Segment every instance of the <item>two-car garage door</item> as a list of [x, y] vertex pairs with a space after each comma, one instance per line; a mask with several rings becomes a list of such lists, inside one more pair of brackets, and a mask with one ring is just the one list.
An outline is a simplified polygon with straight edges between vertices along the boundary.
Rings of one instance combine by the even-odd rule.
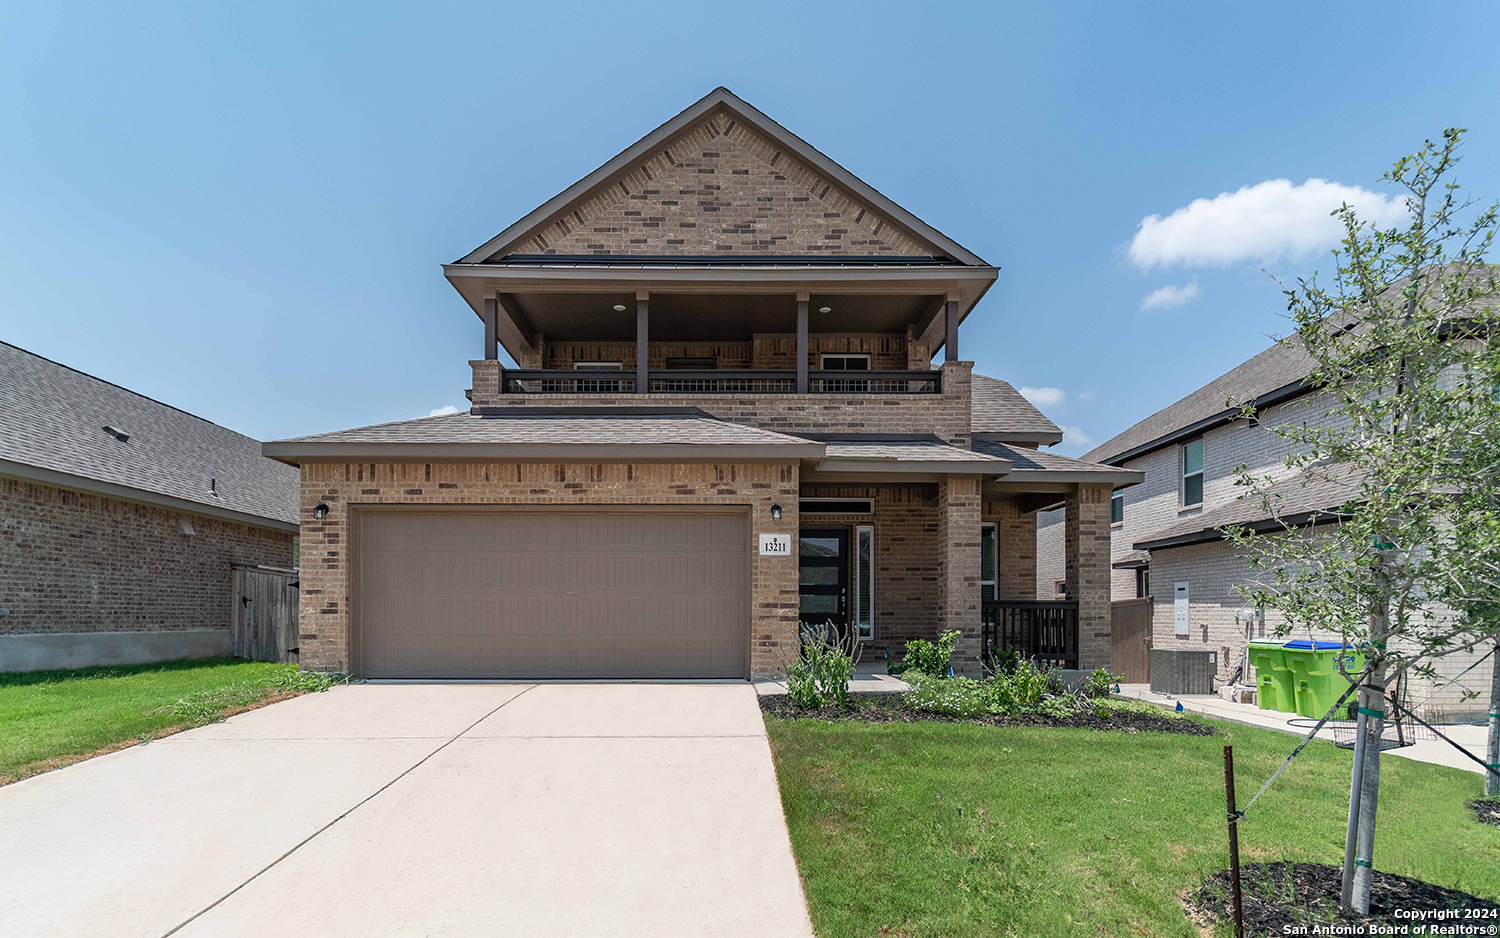
[[352, 637], [353, 671], [369, 678], [745, 678], [749, 636], [749, 533], [746, 512], [638, 508], [618, 509], [363, 509], [357, 515], [355, 631]]

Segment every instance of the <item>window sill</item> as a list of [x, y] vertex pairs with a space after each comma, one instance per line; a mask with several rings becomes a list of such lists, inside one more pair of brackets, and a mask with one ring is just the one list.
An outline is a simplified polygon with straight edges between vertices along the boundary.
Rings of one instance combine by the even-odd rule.
[[1181, 508], [1178, 511], [1179, 517], [1187, 516], [1200, 513], [1204, 510], [1202, 504], [1195, 505]]

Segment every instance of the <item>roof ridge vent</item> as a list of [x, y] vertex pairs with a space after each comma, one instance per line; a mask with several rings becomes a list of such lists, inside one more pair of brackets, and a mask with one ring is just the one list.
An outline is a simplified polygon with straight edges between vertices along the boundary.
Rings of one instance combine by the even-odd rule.
[[104, 425], [102, 428], [103, 431], [121, 442], [128, 442], [130, 436], [123, 431], [110, 425]]

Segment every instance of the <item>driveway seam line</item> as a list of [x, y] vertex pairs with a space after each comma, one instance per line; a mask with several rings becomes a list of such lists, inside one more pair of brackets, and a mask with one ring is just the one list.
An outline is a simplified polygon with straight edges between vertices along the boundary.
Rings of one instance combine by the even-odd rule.
[[240, 891], [324, 832], [405, 777], [466, 733], [538, 685], [529, 685], [479, 718], [366, 797], [350, 807], [217, 899], [163, 934], [161, 938], [169, 938]]

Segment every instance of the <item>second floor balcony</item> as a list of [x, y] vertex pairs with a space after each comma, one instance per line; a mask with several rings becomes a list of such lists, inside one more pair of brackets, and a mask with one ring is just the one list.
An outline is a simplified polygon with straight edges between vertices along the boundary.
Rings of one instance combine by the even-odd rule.
[[[644, 393], [665, 394], [794, 394], [799, 392], [799, 373], [794, 369], [647, 369]], [[500, 393], [534, 395], [605, 395], [642, 393], [639, 374], [618, 369], [507, 369], [501, 373]], [[929, 370], [809, 370], [805, 373], [806, 389], [800, 393], [834, 395], [892, 394], [940, 394], [942, 390], [942, 371]]]

